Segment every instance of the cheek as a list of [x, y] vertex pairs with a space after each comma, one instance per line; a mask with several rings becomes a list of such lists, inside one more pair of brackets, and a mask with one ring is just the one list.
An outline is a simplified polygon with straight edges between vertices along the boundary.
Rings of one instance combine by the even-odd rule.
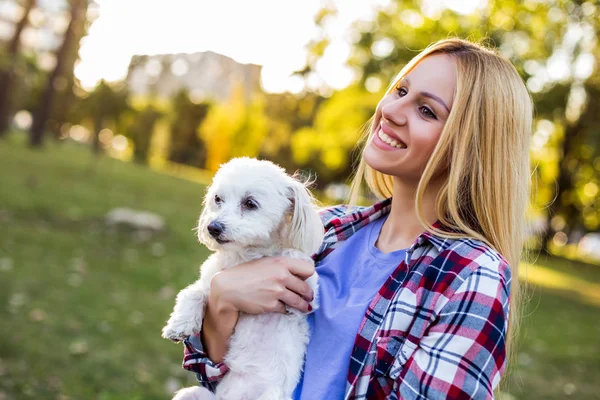
[[411, 144], [419, 149], [421, 153], [427, 157], [432, 153], [438, 142], [444, 125], [438, 124], [433, 124], [418, 118], [413, 121], [414, 134], [411, 138]]

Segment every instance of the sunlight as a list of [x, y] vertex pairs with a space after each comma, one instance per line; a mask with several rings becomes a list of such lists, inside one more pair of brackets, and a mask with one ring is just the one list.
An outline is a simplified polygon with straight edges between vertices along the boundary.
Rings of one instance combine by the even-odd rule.
[[588, 304], [596, 306], [600, 306], [600, 285], [595, 283], [588, 282], [575, 276], [566, 274], [540, 265], [534, 265], [523, 263], [519, 271], [519, 277], [530, 283], [551, 289], [575, 292], [579, 296], [581, 300]]
[[[195, 0], [158, 0], [149, 2], [145, 0], [98, 0], [99, 16], [92, 24], [86, 37], [82, 40], [80, 52], [81, 60], [76, 66], [75, 73], [85, 89], [92, 89], [100, 80], [115, 81], [125, 79], [132, 55], [189, 53], [212, 51], [232, 58], [239, 63], [250, 63], [263, 66], [261, 77], [263, 89], [268, 92], [300, 92], [304, 87], [302, 80], [291, 74], [304, 67], [306, 59], [306, 44], [317, 36], [319, 31], [314, 22], [314, 16], [323, 4], [317, 0], [296, 0], [283, 2], [275, 0], [259, 0], [252, 2], [233, 0], [214, 2]], [[345, 66], [350, 50], [347, 32], [350, 25], [357, 20], [370, 20], [377, 9], [389, 4], [389, 0], [365, 2], [358, 0], [331, 0], [338, 10], [336, 17], [325, 28], [332, 42], [317, 66], [317, 77], [312, 79], [311, 86], [324, 83], [331, 88], [340, 89], [348, 85], [354, 78], [352, 70]], [[470, 13], [488, 2], [485, 0], [428, 0], [429, 8], [447, 7], [459, 13]], [[182, 74], [188, 70], [186, 65], [173, 65], [174, 72]], [[416, 14], [404, 16], [417, 25], [421, 23]]]
[[[99, 18], [93, 23], [86, 38], [82, 42], [80, 53], [82, 61], [74, 71], [84, 87], [91, 88], [101, 79], [112, 81], [125, 78], [131, 57], [136, 54], [165, 54], [201, 52], [210, 50], [230, 57], [241, 63], [252, 63], [265, 66], [266, 71], [293, 71], [303, 67], [305, 58], [304, 47], [309, 37], [315, 35], [313, 16], [320, 4], [317, 0], [280, 2], [273, 0], [263, 0], [251, 2], [230, 1], [214, 2], [186, 0], [158, 1], [131, 0], [126, 2], [114, 0], [100, 0]], [[275, 82], [267, 80], [273, 90], [278, 89]]]

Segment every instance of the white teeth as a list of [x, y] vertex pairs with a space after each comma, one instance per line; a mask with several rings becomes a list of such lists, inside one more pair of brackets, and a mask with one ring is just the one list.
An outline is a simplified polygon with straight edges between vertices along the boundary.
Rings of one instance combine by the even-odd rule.
[[380, 129], [379, 129], [378, 133], [378, 137], [385, 143], [393, 147], [400, 149], [406, 148], [406, 145], [392, 138], [386, 134]]

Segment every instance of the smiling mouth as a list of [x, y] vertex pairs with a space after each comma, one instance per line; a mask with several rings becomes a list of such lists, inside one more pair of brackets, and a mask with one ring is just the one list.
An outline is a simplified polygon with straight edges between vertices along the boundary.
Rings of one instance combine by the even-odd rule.
[[404, 149], [408, 147], [402, 142], [395, 139], [384, 133], [380, 126], [380, 128], [376, 133], [378, 136], [380, 140], [389, 145], [398, 149]]

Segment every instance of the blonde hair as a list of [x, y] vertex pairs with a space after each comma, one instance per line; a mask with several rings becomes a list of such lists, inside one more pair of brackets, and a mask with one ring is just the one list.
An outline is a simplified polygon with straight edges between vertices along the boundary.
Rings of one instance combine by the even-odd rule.
[[[415, 197], [417, 215], [423, 227], [439, 236], [452, 238], [471, 237], [486, 243], [501, 254], [511, 266], [512, 275], [507, 354], [511, 358], [512, 343], [518, 331], [518, 319], [522, 294], [518, 279], [518, 274], [526, 230], [525, 213], [529, 202], [530, 188], [529, 141], [532, 127], [533, 107], [530, 96], [514, 65], [482, 45], [459, 39], [446, 39], [432, 44], [410, 61], [400, 72], [387, 90], [386, 95], [395, 90], [399, 81], [427, 56], [443, 53], [454, 57], [457, 63], [457, 82], [453, 106], [436, 146], [419, 181]], [[393, 178], [369, 167], [362, 156], [352, 183], [350, 202], [355, 204], [364, 178], [369, 189], [380, 199], [391, 197], [393, 192]], [[444, 226], [458, 232], [440, 231], [424, 221], [420, 205], [427, 188], [443, 170], [448, 170], [436, 200], [437, 217]]]

